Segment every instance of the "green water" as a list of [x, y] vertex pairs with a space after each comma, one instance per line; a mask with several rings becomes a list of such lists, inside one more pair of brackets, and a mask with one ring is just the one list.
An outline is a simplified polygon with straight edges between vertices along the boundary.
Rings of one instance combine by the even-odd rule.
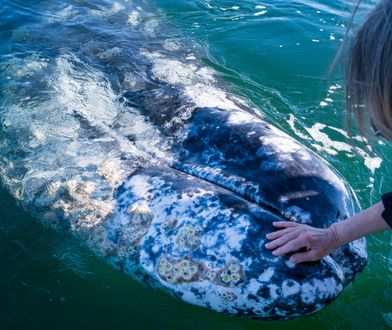
[[[318, 153], [340, 172], [353, 187], [363, 208], [378, 201], [381, 193], [392, 190], [391, 165], [392, 149], [390, 143], [376, 143], [374, 155], [367, 153], [360, 144], [356, 153], [346, 140], [343, 122], [343, 96], [339, 77], [326, 81], [326, 72], [340, 44], [353, 1], [268, 1], [256, 2], [248, 0], [224, 1], [156, 0], [162, 16], [176, 28], [179, 38], [184, 35], [198, 43], [202, 47], [203, 62], [220, 72], [222, 80], [232, 84], [234, 92], [258, 107], [267, 119]], [[29, 216], [6, 191], [2, 189], [0, 196], [0, 329], [276, 329], [386, 329], [392, 327], [392, 261], [390, 233], [377, 234], [369, 238], [369, 265], [354, 283], [348, 286], [340, 298], [315, 315], [289, 322], [261, 322], [229, 317], [181, 303], [166, 295], [143, 287], [90, 255], [87, 250], [71, 239], [42, 228], [38, 222]], [[374, 5], [374, 1], [365, 1], [354, 23], [359, 24], [366, 12]]]

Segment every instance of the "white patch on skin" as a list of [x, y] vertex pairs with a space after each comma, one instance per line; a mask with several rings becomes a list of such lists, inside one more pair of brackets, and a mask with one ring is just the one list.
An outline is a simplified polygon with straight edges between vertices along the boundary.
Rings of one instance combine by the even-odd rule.
[[300, 284], [297, 282], [293, 280], [284, 280], [282, 284], [282, 294], [285, 298], [291, 295], [296, 294], [298, 293], [301, 288]]
[[273, 268], [269, 267], [268, 269], [263, 272], [263, 273], [259, 275], [258, 280], [261, 282], [269, 282], [274, 274], [275, 273]]
[[322, 262], [324, 262], [333, 269], [334, 272], [339, 278], [343, 283], [344, 279], [344, 273], [342, 268], [329, 254], [322, 259]]
[[288, 265], [286, 266], [291, 269], [295, 267], [297, 265], [295, 263], [291, 262], [288, 260], [284, 262], [286, 263], [284, 264]]
[[[261, 139], [260, 140], [263, 144], [263, 148], [265, 148], [265, 146], [271, 146], [271, 149], [272, 153], [270, 154], [292, 154], [297, 153], [303, 151], [303, 147], [301, 146], [292, 139], [287, 137], [277, 136], [263, 136], [259, 138]], [[308, 159], [310, 159], [310, 156], [308, 156]]]
[[277, 285], [273, 284], [272, 284], [270, 285], [269, 286], [271, 299], [276, 300], [279, 296], [278, 292], [279, 288]]
[[301, 287], [301, 298], [303, 303], [308, 304], [308, 305], [313, 303], [315, 300], [316, 296], [316, 290], [314, 286], [307, 282], [305, 282]]
[[235, 111], [231, 111], [227, 120], [227, 123], [230, 124], [238, 124], [245, 123], [260, 122], [262, 121], [258, 118], [250, 114], [245, 112]]
[[257, 280], [253, 278], [249, 281], [248, 288], [247, 286], [249, 293], [256, 294], [260, 287], [261, 283]]
[[292, 205], [285, 210], [285, 215], [288, 217], [294, 217], [296, 221], [297, 222], [305, 224], [311, 224], [312, 222], [311, 214], [310, 213], [305, 211], [301, 208], [297, 206], [293, 205]]
[[193, 86], [187, 86], [185, 89], [185, 95], [189, 97], [197, 106], [202, 107], [217, 107], [217, 108], [229, 110], [238, 108], [234, 102], [230, 100], [225, 92], [212, 86], [210, 86], [200, 83]]
[[354, 250], [354, 252], [363, 258], [367, 258], [368, 256], [368, 254], [366, 248], [366, 240], [364, 239], [359, 239], [349, 243], [349, 245], [350, 249]]

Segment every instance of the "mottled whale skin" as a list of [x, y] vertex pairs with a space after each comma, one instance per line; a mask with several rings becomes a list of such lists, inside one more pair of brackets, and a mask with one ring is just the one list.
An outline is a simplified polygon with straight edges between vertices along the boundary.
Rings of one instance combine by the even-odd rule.
[[[16, 41], [39, 47], [35, 54], [19, 58], [9, 57], [0, 70], [4, 99], [0, 108], [1, 124], [0, 175], [4, 186], [46, 225], [71, 234], [82, 241], [100, 257], [145, 285], [162, 290], [185, 302], [232, 315], [267, 320], [289, 319], [316, 312], [338, 297], [342, 291], [363, 269], [367, 259], [365, 239], [345, 245], [320, 261], [295, 265], [289, 262], [289, 256], [276, 257], [264, 247], [267, 233], [273, 231], [272, 222], [286, 220], [323, 227], [342, 220], [360, 210], [354, 194], [343, 178], [316, 154], [264, 120], [261, 115], [246, 103], [227, 92], [189, 48], [163, 36], [168, 30], [144, 1], [120, 2], [103, 1], [96, 5], [81, 1], [68, 1], [69, 6], [52, 1], [49, 8], [58, 7], [59, 13], [33, 25], [33, 34]], [[54, 33], [53, 27], [61, 26], [62, 34]]]
[[149, 167], [137, 170], [116, 192], [117, 214], [104, 226], [108, 241], [122, 251], [110, 260], [126, 272], [132, 274], [144, 283], [153, 287], [162, 287], [183, 301], [233, 315], [265, 319], [287, 319], [316, 312], [337, 297], [343, 289], [363, 268], [366, 262], [366, 252], [363, 240], [348, 244], [319, 262], [294, 265], [289, 262], [287, 257], [275, 257], [264, 246], [266, 233], [273, 231], [272, 221], [289, 220], [324, 227], [350, 216], [355, 211], [352, 196], [344, 181], [320, 158], [285, 134], [251, 114], [236, 110], [229, 111], [212, 108], [196, 109], [186, 128], [186, 138], [173, 146], [175, 162], [167, 167]]

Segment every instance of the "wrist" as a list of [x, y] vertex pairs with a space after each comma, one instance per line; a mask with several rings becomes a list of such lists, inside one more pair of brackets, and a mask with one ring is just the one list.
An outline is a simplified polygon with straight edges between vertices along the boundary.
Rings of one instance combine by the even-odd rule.
[[339, 222], [337, 223], [333, 223], [328, 229], [332, 238], [334, 247], [334, 250], [348, 242], [344, 239], [342, 231], [340, 227], [343, 225], [343, 222]]

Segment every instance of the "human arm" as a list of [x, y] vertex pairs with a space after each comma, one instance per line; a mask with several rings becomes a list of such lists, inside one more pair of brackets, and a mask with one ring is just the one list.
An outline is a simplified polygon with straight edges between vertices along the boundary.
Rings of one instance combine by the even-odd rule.
[[266, 238], [272, 241], [266, 244], [266, 248], [274, 250], [272, 253], [277, 256], [281, 256], [291, 252], [295, 252], [305, 247], [308, 251], [294, 253], [290, 258], [291, 262], [296, 263], [319, 260], [341, 246], [347, 243], [369, 234], [386, 230], [391, 229], [382, 216], [383, 211], [385, 210], [383, 202], [379, 202], [365, 210], [343, 221], [333, 224], [327, 228], [314, 228], [314, 227], [289, 221], [274, 222], [273, 225], [281, 230], [267, 234]]

